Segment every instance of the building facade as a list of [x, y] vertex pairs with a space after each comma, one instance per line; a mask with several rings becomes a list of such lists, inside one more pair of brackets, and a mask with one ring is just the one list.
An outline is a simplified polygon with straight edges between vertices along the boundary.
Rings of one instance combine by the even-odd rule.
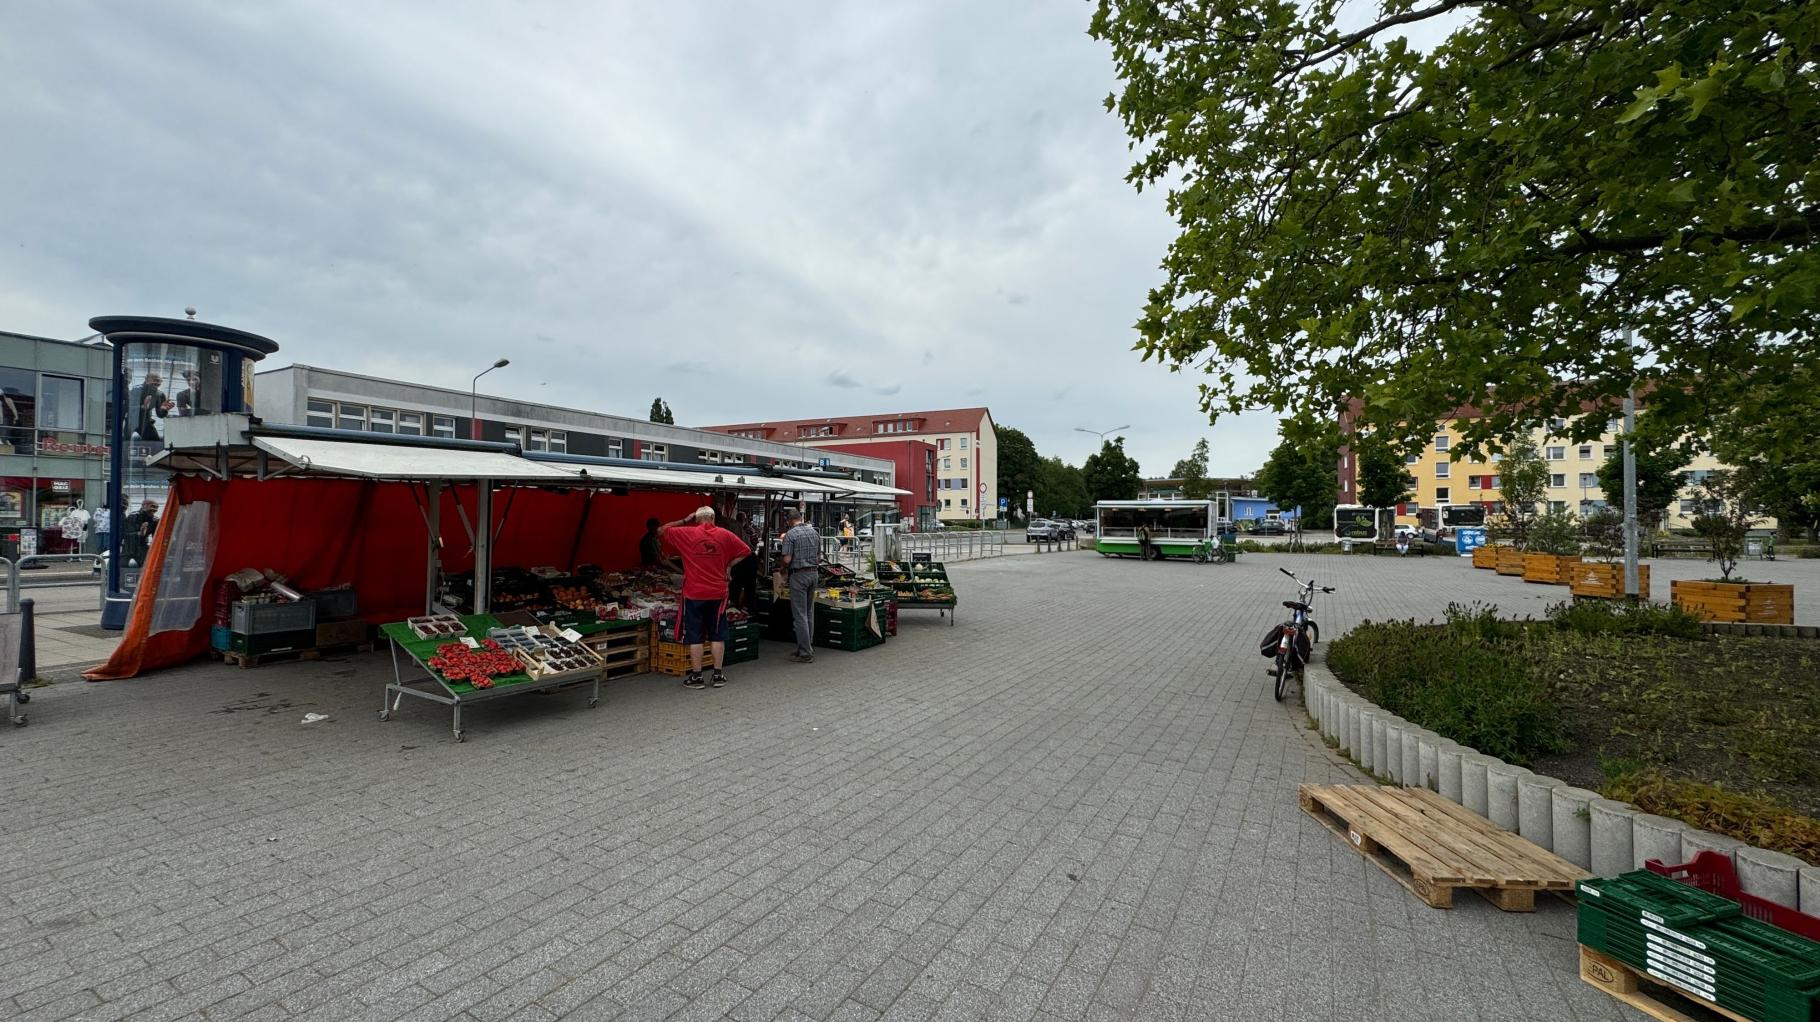
[[846, 453], [890, 460], [896, 465], [896, 487], [910, 492], [896, 498], [896, 510], [901, 520], [925, 524], [937, 518], [940, 506], [937, 446], [923, 440], [891, 440], [840, 445], [837, 449]]
[[[1461, 409], [1454, 418], [1438, 423], [1420, 451], [1405, 456], [1413, 502], [1399, 506], [1398, 523], [1413, 524], [1419, 509], [1464, 504], [1483, 506], [1490, 514], [1501, 510], [1500, 455], [1479, 459], [1453, 457], [1463, 444], [1461, 424], [1471, 418], [1472, 409]], [[1622, 420], [1599, 413], [1606, 422], [1597, 440], [1575, 443], [1560, 438], [1574, 423], [1558, 418], [1534, 429], [1531, 436], [1548, 467], [1547, 510], [1585, 515], [1607, 506], [1621, 506], [1620, 495], [1606, 495], [1596, 475], [1607, 458], [1621, 447]], [[1698, 485], [1727, 466], [1709, 453], [1701, 452], [1686, 466], [1683, 489], [1664, 515], [1663, 528], [1690, 529], [1699, 507]], [[1339, 504], [1358, 503], [1356, 457], [1343, 448], [1338, 468]], [[1765, 516], [1758, 525], [1774, 529], [1776, 520]]]
[[997, 475], [997, 437], [989, 408], [968, 408], [705, 426], [706, 430], [756, 442], [778, 442], [823, 449], [839, 449], [891, 440], [913, 439], [931, 444], [935, 450], [935, 517], [943, 521], [995, 519], [1002, 514]]
[[683, 464], [789, 467], [843, 472], [864, 481], [893, 486], [896, 466], [892, 460], [837, 451], [809, 453], [794, 445], [747, 439], [631, 418], [482, 394], [476, 397], [454, 390], [297, 364], [255, 375], [259, 413], [266, 421], [404, 435], [438, 436], [514, 443], [527, 450]]
[[27, 553], [94, 553], [97, 549], [98, 512], [104, 508], [110, 451], [109, 440], [111, 349], [104, 343], [68, 341], [0, 331], [0, 500], [0, 555], [13, 559]]

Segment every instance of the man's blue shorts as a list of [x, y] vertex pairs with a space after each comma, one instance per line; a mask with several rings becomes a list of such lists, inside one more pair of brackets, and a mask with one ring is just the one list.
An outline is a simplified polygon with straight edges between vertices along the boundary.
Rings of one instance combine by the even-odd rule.
[[708, 642], [726, 642], [729, 635], [729, 624], [725, 611], [727, 604], [725, 599], [696, 600], [684, 599], [682, 610], [682, 619], [685, 644], [692, 645]]

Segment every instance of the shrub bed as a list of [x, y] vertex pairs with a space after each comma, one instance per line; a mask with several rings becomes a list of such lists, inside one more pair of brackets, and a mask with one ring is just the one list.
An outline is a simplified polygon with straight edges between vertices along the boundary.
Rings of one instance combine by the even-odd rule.
[[1820, 834], [1820, 641], [1702, 634], [1697, 619], [1673, 606], [1584, 600], [1552, 607], [1544, 620], [1501, 621], [1490, 607], [1449, 607], [1445, 622], [1366, 623], [1330, 645], [1326, 661], [1339, 677], [1380, 706], [1480, 751], [1742, 840], [1820, 861], [1813, 837]]

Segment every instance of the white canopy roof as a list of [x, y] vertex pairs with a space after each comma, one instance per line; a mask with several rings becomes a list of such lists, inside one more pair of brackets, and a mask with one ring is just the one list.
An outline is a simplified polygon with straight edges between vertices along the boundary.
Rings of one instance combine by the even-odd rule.
[[834, 493], [864, 496], [891, 497], [910, 495], [911, 491], [858, 480], [820, 479], [811, 481], [818, 487]]
[[309, 474], [409, 480], [464, 480], [489, 479], [504, 481], [572, 481], [573, 473], [499, 452], [285, 437], [261, 436], [251, 439], [255, 448], [305, 470]]
[[834, 492], [831, 487], [818, 483], [790, 478], [769, 476], [732, 467], [718, 473], [613, 465], [548, 462], [539, 462], [544, 467], [560, 471], [573, 483], [579, 475], [586, 480], [640, 486], [658, 486], [701, 491], [735, 490], [745, 492]]

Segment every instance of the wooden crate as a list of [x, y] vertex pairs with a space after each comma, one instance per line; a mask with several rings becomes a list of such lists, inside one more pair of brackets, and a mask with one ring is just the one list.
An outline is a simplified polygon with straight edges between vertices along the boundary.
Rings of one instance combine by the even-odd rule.
[[[1568, 566], [1566, 574], [1571, 593], [1577, 597], [1619, 599], [1625, 595], [1624, 566], [1620, 563], [1594, 562], [1578, 562]], [[1640, 598], [1648, 599], [1650, 591], [1649, 565], [1638, 565], [1638, 594]]]
[[1728, 583], [1677, 580], [1671, 582], [1671, 601], [1704, 620], [1722, 622], [1775, 624], [1793, 624], [1794, 588], [1792, 584]]
[[1645, 976], [1627, 964], [1581, 944], [1580, 949], [1580, 976], [1584, 982], [1610, 995], [1630, 1007], [1660, 1022], [1692, 1022], [1713, 1016], [1703, 1013], [1712, 1013], [1735, 1022], [1753, 1022], [1748, 1018], [1730, 1011], [1706, 998], [1688, 992], [1650, 976]]
[[1303, 785], [1299, 788], [1300, 807], [1433, 908], [1451, 908], [1454, 889], [1472, 889], [1504, 911], [1533, 911], [1537, 891], [1571, 891], [1577, 881], [1590, 875], [1582, 869], [1426, 789], [1381, 787], [1376, 785]]
[[1509, 546], [1500, 546], [1498, 550], [1495, 565], [1496, 572], [1500, 575], [1522, 576], [1524, 568], [1524, 553], [1516, 548]]
[[1560, 585], [1569, 584], [1571, 577], [1571, 567], [1580, 561], [1579, 555], [1556, 555], [1544, 553], [1524, 553], [1523, 558], [1524, 566], [1522, 576], [1525, 582]]
[[1500, 546], [1495, 545], [1482, 545], [1473, 549], [1471, 559], [1473, 567], [1485, 569], [1496, 569]]

